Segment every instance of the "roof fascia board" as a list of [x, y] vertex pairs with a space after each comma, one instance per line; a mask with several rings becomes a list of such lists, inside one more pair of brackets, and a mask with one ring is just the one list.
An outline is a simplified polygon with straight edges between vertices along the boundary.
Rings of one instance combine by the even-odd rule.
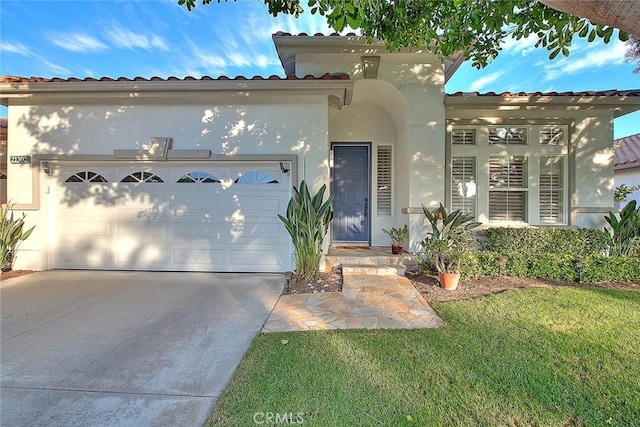
[[596, 108], [600, 109], [615, 110], [614, 115], [616, 118], [626, 114], [640, 110], [640, 97], [636, 96], [543, 96], [482, 96], [471, 94], [459, 96], [445, 96], [445, 107], [450, 110], [462, 108], [466, 107], [472, 109], [491, 107], [509, 107], [513, 109], [528, 108], [532, 109], [543, 108], [546, 106], [567, 106], [578, 110], [591, 109]]
[[445, 104], [458, 105], [525, 105], [548, 104], [560, 104], [581, 105], [588, 106], [594, 104], [614, 104], [627, 103], [640, 105], [640, 97], [634, 96], [626, 96], [622, 95], [614, 96], [552, 96], [545, 95], [539, 96], [534, 95], [528, 96], [486, 96], [470, 94], [469, 95], [455, 96], [447, 95], [445, 98]]
[[640, 169], [640, 161], [635, 161], [637, 162], [630, 163], [626, 163], [622, 164], [614, 165], [614, 171], [627, 170], [636, 168]]
[[88, 82], [49, 82], [0, 84], [0, 91], [3, 105], [7, 104], [8, 99], [36, 99], [43, 100], [63, 98], [86, 99], [96, 98], [105, 99], [137, 99], [174, 98], [188, 96], [196, 99], [200, 97], [210, 99], [211, 95], [237, 96], [239, 100], [246, 100], [247, 95], [264, 96], [299, 96], [314, 95], [329, 96], [331, 106], [339, 108], [351, 102], [354, 82], [350, 80], [302, 80], [293, 80], [193, 81], [110, 81]]
[[273, 35], [272, 38], [274, 42], [276, 49], [279, 54], [286, 53], [342, 53], [365, 54], [402, 53], [413, 53], [417, 54], [426, 53], [425, 49], [421, 48], [405, 48], [401, 49], [396, 52], [390, 52], [386, 47], [385, 42], [376, 42], [368, 43], [366, 37], [362, 36], [302, 36], [280, 35]]

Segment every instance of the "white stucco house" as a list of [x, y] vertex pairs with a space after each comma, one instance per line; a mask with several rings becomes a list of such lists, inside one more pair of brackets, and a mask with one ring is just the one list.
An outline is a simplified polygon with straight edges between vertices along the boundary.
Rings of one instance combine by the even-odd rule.
[[[639, 133], [614, 140], [615, 149], [614, 162], [614, 179], [616, 187], [622, 184], [626, 184], [629, 188], [640, 185], [640, 133]], [[622, 207], [632, 200], [636, 200], [640, 205], [640, 190], [637, 190], [628, 196], [625, 202], [618, 203]]]
[[463, 60], [460, 54], [440, 61], [435, 55], [419, 50], [388, 53], [382, 44], [369, 44], [359, 36], [313, 36], [278, 33], [272, 37], [287, 77], [80, 79], [1, 77], [0, 100], [8, 109], [7, 197], [37, 230], [21, 247], [15, 268], [48, 269], [57, 268], [204, 271], [284, 271], [292, 269], [290, 240], [276, 214], [284, 212], [293, 188], [304, 178], [316, 191], [325, 183], [334, 196], [335, 217], [326, 244], [387, 246], [390, 242], [381, 229], [410, 224], [410, 250], [415, 250], [424, 233], [421, 205], [444, 205], [471, 212], [486, 225], [601, 226], [603, 215], [613, 207], [613, 119], [640, 109], [640, 90], [572, 93], [445, 93], [445, 84]]

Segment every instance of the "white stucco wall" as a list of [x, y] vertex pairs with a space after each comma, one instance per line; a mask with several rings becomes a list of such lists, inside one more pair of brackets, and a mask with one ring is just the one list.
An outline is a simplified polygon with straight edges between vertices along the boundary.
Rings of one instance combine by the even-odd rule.
[[[214, 102], [209, 103], [191, 104], [184, 97], [179, 101], [180, 105], [119, 103], [112, 105], [94, 103], [67, 105], [10, 105], [9, 132], [11, 136], [7, 155], [40, 154], [81, 155], [111, 155], [114, 149], [139, 149], [148, 144], [151, 137], [173, 137], [173, 149], [208, 149], [215, 155], [224, 155], [232, 159], [237, 155], [281, 154], [298, 156], [298, 179], [305, 179], [315, 191], [324, 184], [329, 185], [328, 142], [328, 108], [326, 96], [303, 96], [296, 98], [275, 98], [268, 104], [219, 105]], [[25, 210], [27, 226], [36, 225], [35, 233], [21, 246], [15, 268], [40, 270], [46, 264], [44, 248], [49, 238], [49, 201], [45, 177], [41, 174], [40, 179], [43, 183], [38, 194], [40, 205], [38, 210]], [[8, 199], [17, 204], [33, 204], [32, 194], [33, 186], [31, 165], [10, 165], [8, 167]]]

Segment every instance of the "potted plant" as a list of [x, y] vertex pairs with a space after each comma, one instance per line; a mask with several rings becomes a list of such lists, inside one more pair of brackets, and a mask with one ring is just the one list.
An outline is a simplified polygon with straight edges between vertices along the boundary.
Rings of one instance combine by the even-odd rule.
[[[460, 277], [460, 263], [464, 254], [471, 248], [472, 242], [471, 229], [478, 227], [482, 223], [473, 221], [473, 215], [466, 213], [462, 213], [459, 209], [448, 213], [445, 207], [441, 204], [433, 211], [422, 205], [423, 211], [431, 226], [431, 230], [421, 244], [424, 249], [426, 260], [438, 273], [438, 278], [442, 287], [449, 290], [456, 290]], [[422, 265], [428, 264], [423, 261]]]
[[406, 224], [401, 228], [392, 228], [388, 230], [386, 228], [381, 230], [390, 237], [392, 241], [392, 254], [398, 255], [403, 253], [403, 245], [407, 240], [409, 236], [408, 226]]

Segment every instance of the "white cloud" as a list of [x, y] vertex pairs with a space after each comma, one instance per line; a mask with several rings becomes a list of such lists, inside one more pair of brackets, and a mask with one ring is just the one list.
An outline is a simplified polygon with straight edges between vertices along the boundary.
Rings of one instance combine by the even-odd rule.
[[197, 68], [205, 68], [211, 70], [216, 70], [218, 71], [223, 69], [228, 65], [224, 58], [216, 54], [208, 52], [203, 51], [198, 48], [194, 48], [191, 56], [189, 57], [197, 64]]
[[501, 46], [503, 52], [500, 54], [519, 54], [522, 56], [526, 56], [530, 53], [537, 49], [534, 44], [538, 41], [537, 36], [531, 35], [528, 37], [517, 40], [511, 37], [506, 39]]
[[68, 34], [59, 32], [54, 32], [49, 35], [53, 44], [63, 49], [75, 52], [88, 52], [102, 50], [108, 47], [98, 39], [89, 35], [78, 33], [72, 33]]
[[63, 67], [46, 60], [42, 59], [42, 61], [44, 65], [46, 68], [52, 72], [47, 75], [65, 76], [68, 76], [72, 74], [71, 71], [66, 68]]
[[545, 67], [545, 81], [553, 80], [562, 76], [575, 74], [586, 70], [608, 66], [624, 64], [625, 60], [624, 56], [626, 48], [623, 42], [617, 40], [608, 45], [600, 47], [595, 47], [588, 49], [582, 57], [577, 58], [574, 51], [569, 57], [549, 62]]
[[31, 56], [31, 52], [29, 51], [27, 47], [20, 43], [16, 43], [0, 42], [0, 51], [3, 53], [12, 53], [27, 56]]
[[238, 52], [227, 52], [226, 56], [228, 57], [231, 66], [238, 67], [247, 67], [253, 64], [252, 63], [251, 59], [245, 55]]
[[505, 74], [505, 71], [499, 71], [492, 73], [477, 79], [470, 84], [470, 91], [474, 92], [476, 91], [480, 91], [487, 86], [497, 80]]
[[106, 36], [113, 45], [119, 48], [132, 49], [140, 48], [145, 50], [156, 49], [167, 50], [168, 48], [163, 38], [154, 34], [148, 36], [141, 34], [119, 27], [115, 27], [107, 31]]

